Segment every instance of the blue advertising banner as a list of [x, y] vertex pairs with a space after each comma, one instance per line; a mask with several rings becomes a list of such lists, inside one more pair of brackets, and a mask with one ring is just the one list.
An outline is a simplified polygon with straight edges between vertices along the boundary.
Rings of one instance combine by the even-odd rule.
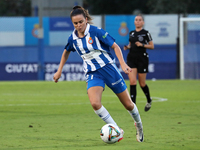
[[172, 15], [145, 15], [144, 17], [145, 25], [144, 23], [144, 28], [149, 31], [153, 39], [154, 44], [159, 44], [157, 45], [166, 44], [176, 44], [176, 40], [178, 36], [178, 15], [174, 15], [174, 14]]
[[24, 17], [1, 17], [0, 20], [1, 24], [0, 22], [0, 32], [23, 32], [24, 30]]
[[71, 21], [70, 17], [53, 17], [55, 18], [50, 18], [49, 21], [50, 30], [49, 35], [49, 45], [52, 46], [63, 45], [63, 46], [67, 44], [67, 40], [70, 35], [74, 29], [74, 27]]
[[134, 15], [106, 15], [105, 20], [105, 30], [115, 39], [117, 44], [122, 45], [124, 45], [129, 43], [129, 32], [135, 29], [134, 21], [135, 17]]
[[176, 62], [169, 63], [157, 62], [151, 62], [149, 65], [149, 73], [147, 75], [147, 79], [175, 79], [176, 77]]
[[24, 17], [0, 17], [0, 46], [24, 46], [25, 42], [24, 37]]
[[[154, 62], [150, 62], [148, 67], [149, 73], [147, 73], [147, 79], [153, 79], [151, 80], [160, 79], [175, 79], [176, 77], [176, 63], [162, 63]], [[128, 79], [128, 75], [125, 74], [120, 67], [119, 68], [121, 73], [124, 78], [124, 79]], [[116, 65], [118, 66], [120, 65]]]
[[0, 80], [14, 80], [12, 81], [17, 80], [37, 80], [37, 76], [38, 66], [36, 63], [0, 63]]
[[[85, 80], [85, 74], [83, 70], [83, 64], [79, 62], [74, 62], [72, 63], [66, 63], [63, 68], [61, 78], [60, 77], [59, 81], [65, 81], [63, 80], [70, 81], [76, 81]], [[56, 72], [59, 66], [59, 63], [47, 63], [46, 65], [45, 80], [48, 81], [53, 81], [53, 76], [55, 72]]]
[[[26, 17], [25, 20], [25, 45], [29, 46], [32, 45], [30, 46], [37, 45], [38, 43], [38, 34], [39, 22], [39, 18], [37, 17]], [[49, 45], [49, 19], [48, 17], [44, 17], [43, 20], [44, 37], [44, 43], [45, 45]]]
[[66, 31], [70, 30], [70, 31], [74, 29], [74, 27], [71, 21], [70, 17], [54, 17], [56, 18], [51, 18], [49, 19], [50, 27], [50, 31]]
[[[176, 63], [167, 63], [151, 62], [149, 65], [148, 70], [149, 68], [149, 72], [147, 75], [147, 79], [175, 79], [176, 77]], [[63, 80], [70, 81], [74, 81], [85, 80], [85, 74], [83, 71], [83, 65], [84, 64], [76, 62], [78, 63], [73, 62], [75, 63], [66, 63], [63, 68], [62, 75], [59, 81], [65, 81]], [[59, 66], [59, 63], [50, 63], [46, 64], [45, 80], [49, 81], [53, 81], [53, 76], [54, 74], [57, 70]], [[119, 64], [118, 62], [117, 64], [116, 64], [118, 68], [125, 80], [128, 80], [128, 75], [124, 73]]]
[[[38, 64], [36, 63], [0, 63], [0, 80], [37, 80]], [[149, 72], [147, 75], [147, 79], [175, 79], [176, 77], [176, 63], [150, 63], [149, 66]], [[63, 80], [70, 81], [81, 81], [85, 80], [85, 74], [83, 71], [83, 64], [79, 62], [75, 62], [71, 63], [69, 62], [64, 65], [61, 77], [58, 81], [65, 81]], [[48, 81], [53, 81], [53, 76], [54, 74], [57, 70], [59, 66], [59, 63], [46, 63], [45, 66], [45, 80]], [[116, 64], [124, 79], [128, 79], [128, 77], [122, 70], [119, 64]]]

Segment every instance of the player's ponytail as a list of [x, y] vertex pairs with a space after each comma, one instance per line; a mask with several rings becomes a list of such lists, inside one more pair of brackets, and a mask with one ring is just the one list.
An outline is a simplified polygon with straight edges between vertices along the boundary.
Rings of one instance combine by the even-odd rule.
[[87, 18], [88, 23], [91, 24], [92, 24], [91, 19], [92, 21], [92, 18], [89, 13], [87, 9], [86, 11], [83, 7], [79, 6], [75, 6], [74, 8], [73, 6], [73, 9], [70, 14], [70, 18], [72, 19], [72, 17], [78, 15], [82, 14], [84, 17], [85, 18]]

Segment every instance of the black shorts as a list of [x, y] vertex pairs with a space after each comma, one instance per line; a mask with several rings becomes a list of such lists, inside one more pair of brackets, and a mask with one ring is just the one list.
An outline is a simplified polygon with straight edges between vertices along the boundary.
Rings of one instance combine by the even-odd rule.
[[139, 53], [131, 54], [129, 53], [127, 57], [127, 63], [130, 68], [137, 68], [137, 72], [140, 73], [148, 73], [148, 69], [149, 59], [148, 53], [144, 52], [146, 53]]

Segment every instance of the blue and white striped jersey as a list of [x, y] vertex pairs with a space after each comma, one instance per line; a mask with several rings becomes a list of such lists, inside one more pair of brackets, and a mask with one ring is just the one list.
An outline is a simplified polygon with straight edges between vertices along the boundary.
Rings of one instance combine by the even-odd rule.
[[76, 32], [76, 30], [73, 31], [68, 40], [68, 42], [65, 48], [68, 51], [76, 51], [82, 58], [84, 62], [84, 70], [86, 73], [92, 71], [94, 71], [104, 66], [109, 63], [113, 63], [113, 60], [114, 58], [110, 52], [110, 48], [108, 47], [111, 47], [115, 41], [115, 39], [110, 36], [107, 32], [100, 28], [98, 28], [89, 24], [88, 23], [84, 34], [86, 35], [82, 38], [77, 37]]

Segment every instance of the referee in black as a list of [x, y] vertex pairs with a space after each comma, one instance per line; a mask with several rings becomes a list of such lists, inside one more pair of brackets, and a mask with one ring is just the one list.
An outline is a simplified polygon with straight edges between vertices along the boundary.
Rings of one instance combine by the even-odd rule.
[[147, 51], [146, 53], [146, 49], [154, 49], [154, 46], [151, 35], [150, 34], [147, 30], [143, 29], [144, 23], [144, 19], [142, 15], [137, 15], [135, 18], [134, 23], [136, 28], [135, 29], [135, 30], [130, 32], [129, 35], [129, 44], [124, 46], [124, 50], [130, 49], [130, 50], [127, 57], [127, 63], [132, 70], [128, 75], [130, 83], [130, 92], [131, 98], [134, 103], [136, 103], [136, 97], [137, 93], [136, 91], [137, 79], [137, 74], [140, 86], [144, 93], [147, 99], [147, 102], [145, 106], [144, 110], [147, 111], [151, 108], [152, 100], [150, 96], [149, 88], [146, 83], [146, 76], [148, 72], [149, 57]]

